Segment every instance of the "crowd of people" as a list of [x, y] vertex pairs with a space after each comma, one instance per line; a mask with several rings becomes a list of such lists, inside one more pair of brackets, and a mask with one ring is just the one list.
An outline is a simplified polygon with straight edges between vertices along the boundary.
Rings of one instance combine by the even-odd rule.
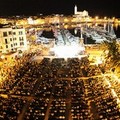
[[[100, 69], [95, 65], [91, 65], [87, 57], [81, 58], [82, 59], [74, 58], [69, 58], [66, 60], [63, 58], [54, 58], [52, 59], [48, 58], [44, 58], [40, 63], [31, 59], [31, 57], [35, 56], [35, 53], [32, 53], [25, 55], [21, 58], [16, 58], [16, 60], [11, 68], [7, 68], [5, 72], [4, 68], [1, 72], [2, 76], [7, 76], [3, 78], [3, 81], [0, 87], [0, 119], [4, 119], [15, 120], [19, 117], [30, 120], [30, 119], [35, 120], [39, 119], [42, 120], [46, 119], [51, 120], [63, 120], [67, 119], [80, 120], [94, 120], [93, 115], [94, 114], [91, 110], [91, 105], [88, 103], [92, 101], [95, 103], [99, 120], [111, 119], [112, 120], [116, 119], [116, 120], [120, 119], [120, 109], [117, 105], [116, 98], [112, 94], [111, 90], [105, 82], [104, 77], [97, 77], [97, 75], [101, 75]], [[96, 76], [95, 79], [91, 77]], [[85, 86], [87, 82], [87, 87]], [[6, 95], [6, 98], [3, 96]], [[111, 80], [111, 84], [113, 84]], [[117, 89], [115, 89], [118, 93]]]
[[91, 96], [94, 96], [94, 99], [97, 110], [99, 117], [99, 119], [103, 120], [107, 119], [112, 120], [119, 120], [120, 118], [120, 109], [118, 105], [117, 99], [118, 98], [114, 95], [113, 90], [109, 85], [110, 84], [106, 83], [105, 78], [99, 77], [95, 79], [89, 79], [88, 81], [91, 89], [90, 93], [91, 91]]
[[28, 101], [26, 99], [19, 97], [21, 98], [17, 97], [12, 97], [6, 98], [0, 97], [0, 120], [17, 120], [18, 115], [20, 114], [23, 107], [26, 103]]
[[8, 61], [5, 61], [1, 67], [0, 71], [0, 75], [1, 79], [0, 86], [1, 91], [0, 92], [1, 94], [2, 90], [3, 90], [7, 91], [13, 88], [14, 83], [15, 83], [21, 79], [26, 71], [30, 68], [27, 67], [29, 67], [28, 65], [29, 63], [30, 65], [29, 60], [31, 57], [32, 55], [33, 57], [34, 53], [30, 53], [30, 54], [25, 55], [24, 54], [22, 58], [17, 58], [13, 60], [12, 59], [12, 63], [8, 65]]

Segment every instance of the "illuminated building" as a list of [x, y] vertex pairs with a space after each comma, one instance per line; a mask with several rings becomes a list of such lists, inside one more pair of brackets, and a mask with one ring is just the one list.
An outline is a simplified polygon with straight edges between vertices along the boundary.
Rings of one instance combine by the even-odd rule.
[[34, 24], [34, 20], [30, 17], [26, 20], [28, 20], [28, 24]]
[[11, 27], [7, 28], [0, 28], [0, 51], [3, 53], [8, 53], [19, 50], [27, 49], [27, 44], [25, 30], [24, 28], [20, 28], [16, 27], [12, 28], [14, 27]]
[[77, 11], [77, 6], [75, 5], [74, 9], [74, 13], [75, 15], [79, 15], [81, 17], [89, 17], [88, 13], [89, 12], [85, 10], [83, 11]]

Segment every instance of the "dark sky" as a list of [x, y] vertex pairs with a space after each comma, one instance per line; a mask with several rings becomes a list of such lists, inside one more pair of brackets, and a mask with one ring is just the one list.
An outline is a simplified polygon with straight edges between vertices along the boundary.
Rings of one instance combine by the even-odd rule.
[[32, 15], [41, 14], [39, 13], [46, 15], [54, 14], [55, 13], [69, 15], [73, 14], [73, 12], [75, 4], [78, 6], [78, 10], [81, 11], [86, 10], [88, 11], [90, 16], [95, 16], [97, 15], [102, 16], [106, 16], [113, 17], [111, 16], [120, 17], [120, 5], [118, 0], [0, 0], [0, 15], [4, 16], [11, 15]]

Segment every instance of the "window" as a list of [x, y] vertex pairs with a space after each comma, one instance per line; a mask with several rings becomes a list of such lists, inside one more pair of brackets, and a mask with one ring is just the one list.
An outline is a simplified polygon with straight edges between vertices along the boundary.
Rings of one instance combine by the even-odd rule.
[[20, 36], [19, 39], [20, 42], [22, 40]]
[[12, 33], [13, 32], [9, 31], [9, 35], [12, 35]]
[[24, 40], [24, 37], [19, 37], [19, 40], [22, 41]]
[[11, 44], [11, 47], [13, 47], [13, 44]]
[[12, 38], [10, 38], [10, 41], [12, 41]]
[[6, 45], [6, 48], [8, 48], [8, 45]]
[[24, 45], [24, 42], [20, 42], [20, 46]]
[[20, 38], [23, 40], [24, 40], [24, 37]]
[[13, 38], [13, 40], [16, 40], [16, 38]]
[[3, 37], [6, 37], [7, 36], [7, 32], [3, 32]]
[[5, 41], [6, 45], [8, 42], [6, 38]]
[[13, 32], [13, 35], [16, 35], [16, 32]]
[[21, 31], [19, 31], [19, 35], [22, 35], [24, 33]]

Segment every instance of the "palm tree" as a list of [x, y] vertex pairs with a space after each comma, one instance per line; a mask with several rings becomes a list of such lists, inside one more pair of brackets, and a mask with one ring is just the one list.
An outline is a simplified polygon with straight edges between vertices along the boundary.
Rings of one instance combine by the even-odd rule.
[[106, 63], [108, 63], [109, 64], [111, 68], [119, 68], [120, 64], [120, 51], [119, 46], [116, 40], [111, 40], [113, 41], [104, 41], [102, 44], [102, 45], [104, 52], [105, 59]]

